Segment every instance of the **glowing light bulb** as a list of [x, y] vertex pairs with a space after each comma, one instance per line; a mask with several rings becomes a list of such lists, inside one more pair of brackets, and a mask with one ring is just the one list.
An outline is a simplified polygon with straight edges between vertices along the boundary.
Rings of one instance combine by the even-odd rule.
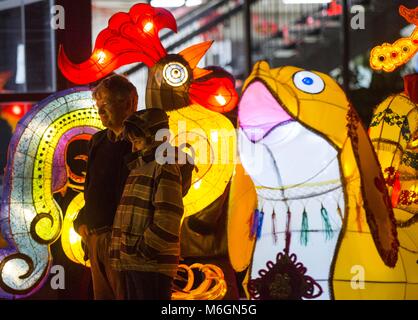
[[226, 101], [225, 97], [219, 94], [219, 96], [218, 94], [215, 98], [220, 105], [225, 105], [227, 101]]
[[69, 232], [70, 234], [69, 239], [71, 244], [74, 244], [80, 241], [81, 239], [81, 238], [75, 231], [73, 227], [72, 226]]
[[97, 55], [98, 59], [98, 63], [101, 64], [103, 64], [104, 63], [106, 59], [106, 55], [103, 51], [99, 51]]
[[197, 181], [194, 185], [194, 188], [197, 189], [199, 189], [201, 186], [201, 180]]
[[143, 32], [149, 32], [154, 28], [154, 24], [151, 22], [147, 22], [144, 26], [143, 30], [145, 31]]
[[213, 142], [217, 143], [218, 141], [218, 131], [212, 130], [211, 131], [211, 138]]
[[413, 140], [410, 144], [410, 145], [412, 148], [416, 148], [418, 145], [418, 139]]
[[18, 105], [13, 105], [12, 109], [11, 110], [13, 114], [17, 116], [21, 115], [22, 111], [22, 107]]

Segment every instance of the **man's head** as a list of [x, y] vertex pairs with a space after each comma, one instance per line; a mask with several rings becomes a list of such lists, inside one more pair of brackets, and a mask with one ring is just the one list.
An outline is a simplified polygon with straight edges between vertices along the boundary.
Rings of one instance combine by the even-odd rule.
[[137, 109], [138, 97], [137, 91], [134, 85], [125, 77], [118, 75], [114, 75], [101, 81], [94, 91], [93, 94], [103, 126], [111, 130], [116, 134], [122, 133], [123, 128], [123, 121], [133, 113]]
[[143, 110], [134, 113], [125, 120], [124, 125], [124, 135], [132, 144], [132, 151], [138, 151], [155, 147], [159, 142], [155, 142], [155, 136], [159, 130], [165, 129], [169, 130], [169, 123], [167, 114], [164, 110], [156, 108], [152, 108]]

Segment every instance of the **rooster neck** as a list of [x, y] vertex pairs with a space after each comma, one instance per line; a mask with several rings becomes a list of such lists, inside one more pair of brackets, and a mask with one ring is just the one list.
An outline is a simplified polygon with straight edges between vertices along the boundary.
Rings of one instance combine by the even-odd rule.
[[[149, 69], [146, 93], [146, 108], [160, 108], [166, 111], [176, 110], [190, 105], [189, 90], [193, 77], [193, 73], [187, 61], [179, 55], [174, 54], [170, 54], [156, 63], [153, 67]], [[178, 68], [182, 72], [182, 77], [173, 80], [180, 82], [173, 85], [169, 83], [171, 74], [169, 71]]]

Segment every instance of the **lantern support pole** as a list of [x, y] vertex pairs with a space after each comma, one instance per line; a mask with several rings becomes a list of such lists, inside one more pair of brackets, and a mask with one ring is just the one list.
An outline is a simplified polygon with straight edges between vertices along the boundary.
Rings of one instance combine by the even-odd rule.
[[343, 51], [342, 58], [342, 67], [343, 87], [345, 92], [347, 96], [349, 96], [350, 82], [350, 71], [349, 67], [350, 57], [350, 11], [350, 0], [342, 0], [343, 7], [342, 24], [342, 45]]
[[244, 46], [245, 58], [246, 76], [247, 76], [251, 73], [252, 67], [252, 40], [251, 13], [251, 5], [252, 1], [250, 0], [245, 0], [244, 3], [243, 11], [244, 17], [243, 21], [244, 23]]

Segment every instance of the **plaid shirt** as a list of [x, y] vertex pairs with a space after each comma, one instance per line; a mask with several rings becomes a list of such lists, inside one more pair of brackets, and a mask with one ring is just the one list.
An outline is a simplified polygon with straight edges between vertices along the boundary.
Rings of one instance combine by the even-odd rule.
[[116, 214], [112, 232], [112, 237], [110, 249], [110, 256], [112, 267], [117, 270], [122, 271], [130, 270], [148, 272], [158, 272], [172, 277], [176, 274], [179, 261], [180, 249], [179, 238], [181, 221], [184, 211], [182, 196], [188, 191], [190, 184], [192, 167], [183, 180], [181, 166], [177, 164], [168, 164], [160, 165], [155, 160], [153, 151], [138, 158], [129, 164], [131, 171], [128, 177], [119, 207]]

